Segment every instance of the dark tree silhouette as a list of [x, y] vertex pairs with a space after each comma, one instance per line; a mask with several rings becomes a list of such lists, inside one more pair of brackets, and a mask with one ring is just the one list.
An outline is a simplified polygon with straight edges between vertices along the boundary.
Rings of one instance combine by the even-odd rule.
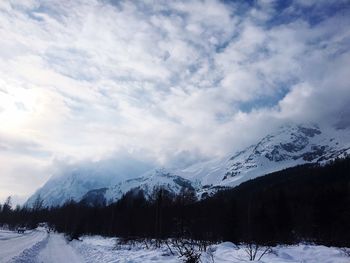
[[34, 208], [21, 208], [11, 209], [11, 198], [7, 199], [1, 207], [0, 214], [0, 225], [36, 227], [40, 222], [46, 222], [60, 232], [66, 233], [72, 238], [78, 238], [83, 234], [96, 234], [122, 237], [126, 240], [145, 240], [156, 239], [159, 244], [169, 237], [178, 240], [200, 240], [208, 242], [214, 242], [226, 240], [258, 247], [268, 247], [279, 243], [289, 244], [306, 241], [327, 245], [349, 247], [350, 241], [348, 234], [350, 227], [350, 158], [338, 160], [323, 166], [315, 165], [304, 165], [273, 173], [244, 183], [230, 190], [222, 191], [211, 197], [198, 201], [194, 192], [188, 189], [183, 189], [178, 196], [174, 196], [164, 189], [156, 188], [150, 198], [146, 197], [143, 192], [134, 190], [127, 193], [118, 201], [107, 206], [89, 206], [84, 203], [68, 202], [61, 207], [44, 208], [40, 196], [34, 203]]

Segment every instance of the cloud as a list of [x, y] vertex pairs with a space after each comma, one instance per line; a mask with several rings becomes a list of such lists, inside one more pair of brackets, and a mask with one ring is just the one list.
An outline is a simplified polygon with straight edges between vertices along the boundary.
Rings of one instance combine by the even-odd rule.
[[[210, 0], [141, 2], [100, 0], [84, 1], [33, 0], [29, 1], [10, 0], [0, 2], [0, 76], [0, 163], [4, 170], [2, 175], [7, 183], [0, 186], [0, 196], [15, 193], [30, 193], [43, 183], [51, 173], [48, 167], [57, 166], [57, 160], [64, 160], [69, 163], [91, 160], [95, 162], [116, 156], [122, 151], [132, 155], [137, 159], [159, 165], [184, 166], [197, 161], [227, 154], [251, 143], [258, 137], [277, 126], [287, 122], [321, 122], [325, 124], [347, 126], [350, 98], [348, 80], [350, 32], [349, 27], [349, 9], [343, 1], [332, 3], [332, 9], [327, 1], [291, 1], [287, 5], [277, 1], [231, 2]], [[28, 183], [25, 187], [20, 182], [25, 176]]]

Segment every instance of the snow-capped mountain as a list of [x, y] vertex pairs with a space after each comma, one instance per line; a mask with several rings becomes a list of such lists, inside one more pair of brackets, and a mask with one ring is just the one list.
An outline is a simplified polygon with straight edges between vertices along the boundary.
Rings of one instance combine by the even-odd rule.
[[182, 189], [186, 189], [191, 190], [197, 192], [202, 188], [199, 182], [194, 182], [184, 178], [171, 173], [163, 168], [161, 169], [156, 169], [145, 174], [141, 177], [124, 181], [117, 184], [109, 188], [106, 192], [105, 197], [108, 203], [113, 202], [121, 198], [123, 194], [127, 193], [131, 190], [142, 190], [146, 198], [150, 198], [155, 189], [161, 188], [173, 194], [179, 194]]
[[37, 198], [43, 199], [43, 206], [56, 206], [63, 205], [67, 201], [72, 200], [76, 201], [80, 201], [85, 194], [89, 191], [97, 188], [101, 188], [106, 187], [112, 184], [113, 178], [102, 174], [86, 170], [77, 169], [73, 171], [62, 176], [57, 176], [53, 177], [41, 188], [33, 195], [30, 197], [26, 203], [26, 205], [31, 206]]
[[[145, 172], [141, 169], [138, 173], [133, 172], [134, 176], [132, 179], [117, 181], [118, 173], [109, 173], [100, 169], [95, 169], [93, 173], [88, 173], [88, 177], [82, 170], [78, 173], [73, 171], [64, 176], [52, 178], [28, 200], [27, 204], [31, 205], [40, 193], [45, 206], [60, 205], [71, 199], [78, 201], [83, 200], [91, 204], [116, 201], [124, 194], [132, 190], [142, 190], [146, 197], [150, 196], [155, 188], [161, 187], [172, 193], [176, 194], [180, 192], [183, 187], [196, 191], [198, 197], [204, 197], [224, 188], [237, 186], [243, 182], [272, 172], [306, 163], [323, 163], [336, 158], [350, 155], [350, 131], [346, 129], [323, 128], [313, 125], [291, 125], [281, 127], [276, 131], [264, 137], [256, 143], [241, 151], [223, 158], [218, 158], [204, 162], [200, 162], [182, 169], [153, 169]], [[124, 174], [129, 171], [124, 169]]]
[[350, 153], [350, 134], [349, 130], [338, 130], [330, 128], [321, 130], [318, 126], [294, 125], [281, 127], [275, 132], [264, 137], [257, 143], [248, 147], [242, 151], [228, 157], [195, 164], [182, 170], [176, 171], [177, 174], [190, 180], [199, 180], [204, 187], [204, 191], [209, 191], [213, 188], [224, 187], [234, 187], [245, 181], [276, 171], [301, 164], [310, 163], [323, 163], [336, 158], [344, 157]]
[[129, 157], [130, 156], [123, 156], [122, 158], [116, 159], [109, 159], [92, 163], [90, 162], [85, 162], [81, 163], [77, 166], [69, 166], [65, 167], [57, 174], [53, 176], [26, 201], [25, 205], [32, 206], [35, 201], [38, 197], [43, 200], [43, 206], [57, 206], [62, 205], [66, 202], [72, 200], [78, 202], [84, 198], [88, 198], [87, 193], [91, 191], [90, 196], [99, 189], [104, 188], [108, 188], [113, 185], [122, 180], [128, 178], [136, 177], [152, 168], [153, 167], [149, 165]]

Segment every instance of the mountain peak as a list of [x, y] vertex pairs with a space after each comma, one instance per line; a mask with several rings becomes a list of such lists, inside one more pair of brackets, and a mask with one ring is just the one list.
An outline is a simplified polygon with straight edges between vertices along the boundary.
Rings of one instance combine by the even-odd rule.
[[[114, 172], [114, 176], [108, 175], [104, 169], [85, 169], [72, 170], [63, 176], [52, 178], [27, 201], [28, 206], [40, 195], [44, 200], [44, 206], [61, 205], [65, 202], [71, 200], [77, 201], [84, 200], [88, 203], [95, 203], [100, 204], [114, 202], [130, 191], [143, 192], [146, 198], [150, 198], [155, 189], [162, 188], [171, 193], [177, 194], [183, 189], [196, 191], [198, 196], [209, 195], [227, 187], [233, 187], [253, 178], [290, 167], [307, 163], [323, 163], [341, 157], [346, 157], [350, 152], [350, 134], [348, 130], [340, 130], [328, 128], [321, 128], [316, 125], [301, 125], [286, 125], [263, 137], [255, 144], [227, 157], [214, 159], [204, 162], [200, 162], [182, 169], [175, 169], [157, 168], [141, 173], [133, 178], [117, 182], [109, 179], [118, 178], [118, 174]], [[124, 169], [120, 176], [125, 176], [124, 173], [128, 174], [128, 169]], [[103, 181], [102, 178], [110, 178]]]
[[319, 127], [315, 125], [287, 125], [281, 127], [275, 132], [265, 136], [259, 142], [232, 156], [229, 160], [229, 165], [225, 174], [223, 181], [231, 179], [231, 183], [235, 181], [233, 178], [246, 173], [248, 177], [252, 177], [263, 172], [270, 172], [304, 163], [310, 163], [326, 161], [337, 157], [349, 150], [349, 146], [341, 144], [334, 137], [334, 133], [323, 133]]

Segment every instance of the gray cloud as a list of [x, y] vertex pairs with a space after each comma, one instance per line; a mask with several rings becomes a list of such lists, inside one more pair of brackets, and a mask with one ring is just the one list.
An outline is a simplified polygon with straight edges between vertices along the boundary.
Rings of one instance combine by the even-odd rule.
[[0, 133], [0, 151], [9, 152], [21, 155], [29, 155], [39, 157], [47, 157], [51, 155], [52, 154], [48, 151], [44, 150], [42, 145], [34, 141], [31, 141], [28, 139], [16, 137], [13, 137], [9, 135], [3, 134]]

